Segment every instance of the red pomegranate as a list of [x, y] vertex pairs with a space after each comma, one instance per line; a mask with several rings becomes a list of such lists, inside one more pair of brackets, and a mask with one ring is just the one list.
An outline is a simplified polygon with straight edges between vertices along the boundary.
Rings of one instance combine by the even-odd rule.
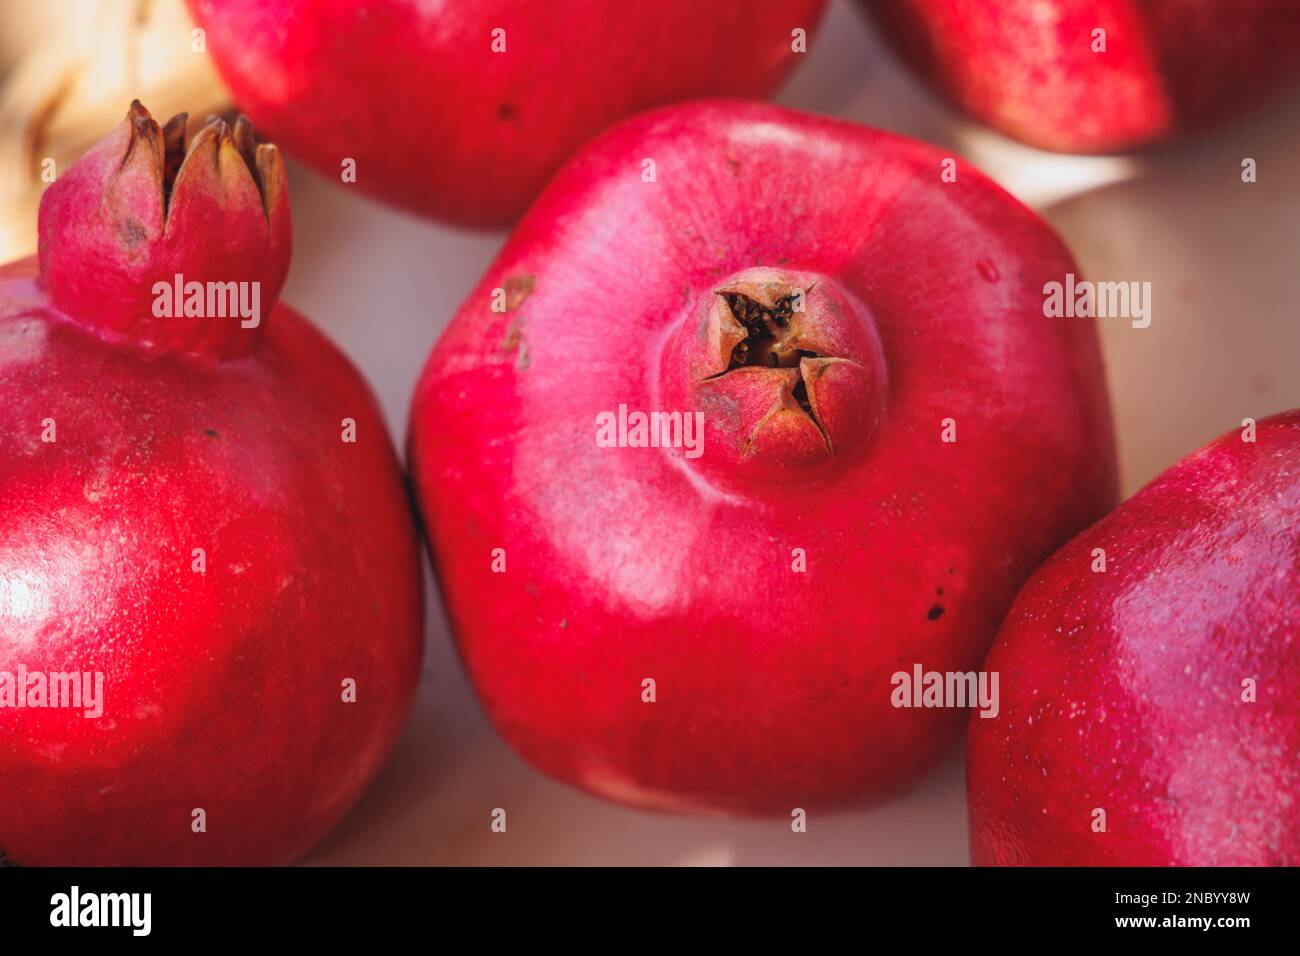
[[1058, 552], [1033, 575], [1018, 597], [985, 666], [1000, 673], [1001, 711], [996, 719], [973, 719], [968, 760], [972, 858], [983, 865], [1300, 865], [1300, 627], [1300, 411], [1292, 411], [1227, 434], [1180, 462]]
[[357, 188], [402, 208], [469, 226], [501, 226], [515, 221], [553, 173], [581, 144], [617, 120], [653, 106], [701, 96], [765, 97], [796, 63], [822, 13], [824, 0], [661, 0], [650, 3], [594, 3], [589, 0], [311, 0], [188, 0], [214, 61], [240, 107], [290, 152], [331, 178], [352, 174], [346, 160], [354, 161]]
[[1021, 582], [1050, 550], [1106, 511], [1115, 497], [1111, 425], [1091, 321], [1044, 318], [1043, 284], [1074, 269], [1067, 251], [1039, 219], [980, 174], [929, 147], [868, 128], [758, 104], [707, 102], [665, 109], [625, 122], [582, 151], [547, 188], [443, 335], [416, 390], [409, 441], [410, 461], [447, 607], [466, 666], [492, 720], [526, 759], [555, 776], [627, 803], [663, 809], [765, 813], [869, 801], [903, 784], [932, 759], [960, 724], [957, 711], [893, 708], [891, 675], [910, 669], [975, 669]]
[[1300, 5], [1293, 0], [998, 0], [862, 0], [902, 58], [947, 98], [979, 120], [1015, 138], [1045, 149], [1079, 153], [1115, 152], [1155, 144], [1252, 108], [1300, 74]]
[[0, 269], [0, 739], [0, 853], [21, 864], [260, 864], [292, 861], [339, 822], [384, 761], [410, 708], [419, 670], [422, 613], [417, 544], [395, 455], [370, 391], [350, 363], [306, 321], [276, 301], [290, 258], [290, 225], [283, 166], [274, 145], [254, 145], [249, 124], [211, 121], [186, 148], [184, 115], [161, 127], [135, 103], [124, 122], [48, 188], [40, 210], [40, 257]]

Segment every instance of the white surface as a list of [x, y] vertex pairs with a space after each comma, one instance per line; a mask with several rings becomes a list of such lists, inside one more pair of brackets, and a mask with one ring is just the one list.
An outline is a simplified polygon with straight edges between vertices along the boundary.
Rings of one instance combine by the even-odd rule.
[[[779, 100], [787, 105], [876, 125], [943, 145], [972, 161], [1045, 215], [1066, 239], [1089, 277], [1153, 282], [1152, 328], [1138, 331], [1114, 320], [1101, 328], [1112, 390], [1126, 495], [1183, 455], [1242, 420], [1300, 406], [1300, 329], [1293, 290], [1300, 239], [1300, 194], [1294, 159], [1300, 152], [1300, 97], [1293, 96], [1257, 117], [1193, 144], [1136, 159], [1065, 157], [1039, 152], [964, 123], [906, 76], [880, 48], [860, 14], [846, 0], [836, 0], [805, 61]], [[959, 746], [910, 793], [871, 811], [810, 819], [807, 834], [792, 834], [787, 820], [732, 822], [673, 818], [615, 807], [548, 780], [516, 758], [486, 723], [459, 668], [436, 595], [430, 590], [425, 671], [416, 710], [392, 761], [348, 821], [307, 860], [317, 864], [964, 864], [967, 859], [963, 770]], [[290, 173], [296, 237], [295, 260], [284, 298], [307, 314], [347, 351], [374, 386], [400, 448], [413, 384], [435, 339], [501, 244], [505, 234], [476, 234], [441, 228], [390, 210], [296, 168]], [[1259, 161], [1260, 183], [1240, 183], [1240, 161], [1247, 155]], [[508, 833], [492, 834], [489, 815], [495, 806], [508, 809]]]

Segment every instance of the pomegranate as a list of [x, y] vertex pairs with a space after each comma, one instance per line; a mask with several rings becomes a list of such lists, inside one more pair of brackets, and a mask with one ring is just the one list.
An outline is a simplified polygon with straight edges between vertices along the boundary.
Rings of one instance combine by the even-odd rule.
[[868, 128], [755, 103], [703, 101], [627, 120], [581, 152], [549, 185], [444, 333], [425, 369], [413, 402], [408, 456], [450, 618], [467, 670], [492, 720], [523, 756], [545, 771], [600, 794], [647, 808], [760, 814], [865, 802], [899, 787], [933, 759], [959, 725], [958, 712], [893, 708], [891, 675], [916, 663], [942, 670], [976, 667], [1017, 589], [1037, 562], [1114, 502], [1112, 432], [1093, 325], [1043, 317], [1043, 283], [1074, 268], [1066, 249], [1040, 220], [979, 173], [926, 146]]
[[1069, 543], [1037, 570], [1020, 593], [985, 666], [1000, 673], [1001, 713], [995, 720], [972, 720], [968, 768], [973, 860], [985, 865], [1298, 865], [1300, 856], [1300, 663], [1294, 644], [1300, 635], [1300, 411], [1291, 411], [1229, 433], [1173, 466], [1112, 513]]
[[1115, 152], [1155, 144], [1250, 109], [1300, 73], [1300, 6], [1292, 0], [1001, 0], [991, 12], [989, 0], [863, 0], [900, 56], [941, 93], [976, 118], [1013, 137], [1042, 148], [1073, 153]]
[[275, 146], [254, 144], [249, 123], [212, 121], [186, 147], [184, 115], [160, 127], [137, 102], [121, 125], [48, 187], [40, 208], [39, 257], [0, 269], [0, 658], [0, 852], [18, 864], [266, 864], [290, 862], [338, 823], [388, 755], [411, 704], [419, 670], [422, 615], [417, 543], [394, 452], [371, 393], [349, 362], [300, 316], [275, 302], [289, 265], [290, 224], [283, 165]]
[[400, 207], [472, 227], [503, 226], [515, 220], [559, 166], [585, 141], [617, 120], [649, 107], [698, 96], [760, 97], [768, 94], [794, 65], [822, 13], [824, 0], [661, 0], [650, 3], [593, 3], [589, 0], [372, 0], [363, 4], [346, 0], [188, 0], [216, 65], [240, 107], [290, 152], [328, 176], [354, 181], [361, 190]]

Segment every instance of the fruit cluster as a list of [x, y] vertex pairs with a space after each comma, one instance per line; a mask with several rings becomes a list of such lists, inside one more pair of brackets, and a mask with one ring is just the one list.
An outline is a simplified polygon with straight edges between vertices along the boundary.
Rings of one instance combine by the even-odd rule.
[[[466, 226], [518, 225], [446, 329], [415, 386], [405, 464], [442, 598], [468, 675], [499, 733], [537, 768], [609, 799], [656, 810], [765, 815], [860, 806], [904, 789], [966, 727], [973, 859], [988, 864], [1298, 864], [1300, 853], [1300, 410], [1242, 424], [1120, 504], [1111, 415], [1094, 322], [1045, 310], [1044, 295], [1080, 271], [1043, 221], [975, 169], [930, 146], [867, 127], [760, 103], [809, 47], [823, 0], [658, 0], [652, 3], [188, 0], [236, 104], [294, 157], [405, 209]], [[157, 122], [137, 101], [119, 126], [48, 187], [39, 209], [40, 256], [0, 268], [0, 857], [23, 864], [289, 863], [339, 823], [386, 760], [408, 715], [419, 679], [423, 615], [418, 535], [400, 462], [366, 382], [325, 337], [278, 299], [290, 263], [291, 223], [282, 155], [243, 119]], [[906, 62], [970, 115], [1028, 143], [1076, 153], [1152, 147], [1223, 117], [1300, 70], [1300, 14], [1285, 0], [1012, 0], [885, 0], [865, 4]]]

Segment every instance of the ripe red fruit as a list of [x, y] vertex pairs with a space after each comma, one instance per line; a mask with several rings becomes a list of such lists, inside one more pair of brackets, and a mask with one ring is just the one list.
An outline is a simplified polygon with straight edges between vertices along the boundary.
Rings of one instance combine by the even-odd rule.
[[1300, 656], [1300, 410], [1258, 422], [1254, 444], [1232, 431], [1174, 466], [1047, 561], [1023, 587], [984, 667], [1000, 673], [1001, 712], [996, 719], [972, 719], [968, 761], [972, 858], [982, 865], [1295, 865], [1300, 862]]
[[592, 3], [588, 0], [440, 0], [371, 0], [363, 5], [351, 0], [190, 0], [191, 11], [206, 33], [207, 47], [239, 106], [288, 151], [331, 178], [340, 177], [344, 159], [355, 159], [358, 188], [397, 206], [464, 225], [497, 227], [515, 221], [553, 173], [579, 146], [613, 122], [650, 107], [699, 96], [767, 96], [798, 60], [791, 31], [803, 29], [807, 40], [821, 15], [825, 0], [657, 0], [652, 3]]
[[[422, 616], [417, 545], [397, 463], [372, 395], [349, 362], [302, 318], [275, 301], [289, 264], [290, 224], [282, 161], [273, 145], [254, 145], [248, 123], [210, 122], [185, 150], [183, 115], [161, 128], [135, 103], [125, 121], [47, 189], [40, 213], [40, 257], [0, 268], [0, 728], [0, 852], [22, 864], [243, 864], [288, 862], [337, 824], [378, 770], [408, 713], [418, 675]], [[165, 318], [177, 274], [184, 283], [232, 283], [181, 303], [189, 317]], [[355, 443], [342, 441], [344, 418], [355, 420]], [[343, 701], [348, 679], [355, 681], [355, 704]]]
[[988, 0], [862, 0], [902, 58], [943, 95], [981, 121], [1013, 137], [1042, 148], [1075, 153], [1113, 152], [1154, 144], [1248, 110], [1300, 73], [1300, 6], [1292, 0], [1002, 0], [991, 13]]
[[[974, 170], [961, 166], [956, 183], [940, 181], [944, 156], [932, 148], [868, 128], [758, 104], [715, 102], [674, 107], [627, 121], [581, 152], [549, 186], [443, 335], [422, 376], [411, 413], [410, 460], [448, 610], [468, 671], [497, 727], [524, 756], [545, 771], [609, 797], [648, 807], [760, 813], [867, 801], [903, 783], [933, 758], [960, 723], [955, 711], [893, 709], [890, 675], [917, 662], [938, 670], [976, 668], [1018, 586], [1049, 550], [1108, 509], [1115, 496], [1112, 436], [1093, 326], [1044, 318], [1042, 285], [1074, 268], [1067, 251], [1039, 219]], [[680, 448], [600, 446], [617, 437], [632, 412], [681, 413]], [[703, 454], [685, 430], [703, 413]], [[955, 419], [956, 443], [942, 442], [945, 418]]]

